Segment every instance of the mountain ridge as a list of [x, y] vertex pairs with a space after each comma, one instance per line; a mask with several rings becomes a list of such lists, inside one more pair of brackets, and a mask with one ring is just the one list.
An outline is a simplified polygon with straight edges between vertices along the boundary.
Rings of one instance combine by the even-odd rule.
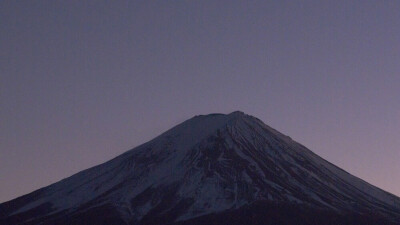
[[229, 210], [239, 210], [256, 202], [265, 201], [277, 204], [294, 204], [340, 213], [355, 213], [364, 215], [373, 212], [391, 221], [400, 221], [400, 198], [380, 189], [354, 176], [323, 159], [305, 147], [256, 118], [239, 111], [228, 114], [213, 114], [196, 116], [168, 130], [155, 138], [104, 163], [88, 169], [22, 197], [0, 204], [0, 210], [6, 216], [0, 216], [0, 225], [4, 221], [19, 224], [26, 224], [50, 221], [57, 225], [57, 218], [69, 218], [99, 208], [114, 212], [115, 217], [127, 224], [140, 224], [155, 218], [169, 218], [163, 222], [175, 223], [213, 214], [223, 213]]

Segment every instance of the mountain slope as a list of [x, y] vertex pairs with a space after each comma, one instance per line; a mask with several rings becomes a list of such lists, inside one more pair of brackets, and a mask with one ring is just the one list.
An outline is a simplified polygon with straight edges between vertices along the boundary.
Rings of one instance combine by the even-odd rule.
[[[258, 119], [240, 112], [236, 112], [229, 114], [213, 114], [205, 116], [197, 116], [182, 123], [152, 140], [105, 163], [81, 172], [61, 181], [32, 193], [0, 205], [0, 224], [68, 224], [94, 224], [167, 224], [193, 222], [206, 217], [204, 224], [212, 224], [212, 218], [218, 218], [230, 212], [239, 215], [260, 204], [271, 210], [281, 207], [280, 214], [297, 208], [308, 209], [304, 214], [311, 218], [314, 215], [333, 214], [335, 218], [350, 217], [371, 218], [395, 223], [400, 220], [400, 199], [355, 177], [326, 161], [293, 140], [266, 125]], [[268, 224], [264, 217], [262, 224]]]

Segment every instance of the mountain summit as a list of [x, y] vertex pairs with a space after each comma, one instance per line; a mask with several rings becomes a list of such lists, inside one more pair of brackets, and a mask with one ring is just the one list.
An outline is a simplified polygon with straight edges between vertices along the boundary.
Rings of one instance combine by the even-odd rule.
[[43, 224], [47, 225], [62, 224], [161, 224], [335, 224], [400, 224], [400, 198], [369, 184], [326, 161], [289, 137], [275, 130], [256, 118], [238, 111], [228, 114], [215, 114], [196, 116], [176, 126], [152, 140], [129, 151], [105, 163], [83, 171], [61, 181], [0, 205], [0, 224], [19, 224], [24, 225]]

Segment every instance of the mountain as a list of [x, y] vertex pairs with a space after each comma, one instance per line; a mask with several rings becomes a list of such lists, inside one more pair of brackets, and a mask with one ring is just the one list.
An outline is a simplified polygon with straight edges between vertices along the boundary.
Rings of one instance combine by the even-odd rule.
[[129, 151], [105, 163], [83, 171], [61, 181], [0, 205], [0, 224], [42, 225], [88, 224], [94, 225], [107, 224], [171, 225], [202, 224], [386, 224], [400, 224], [400, 198], [384, 191], [352, 175], [321, 158], [305, 147], [266, 125], [258, 119], [240, 112], [234, 112], [230, 114], [213, 114], [194, 117], [169, 130], [152, 140]]

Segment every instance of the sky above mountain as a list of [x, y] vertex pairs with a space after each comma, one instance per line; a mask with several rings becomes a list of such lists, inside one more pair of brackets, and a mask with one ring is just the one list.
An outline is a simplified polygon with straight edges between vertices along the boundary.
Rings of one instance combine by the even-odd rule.
[[81, 170], [108, 160], [152, 138], [175, 125], [195, 115], [217, 112], [228, 113], [237, 110], [256, 116], [272, 127], [300, 142], [322, 157], [357, 176], [396, 195], [400, 196], [400, 75], [400, 1], [183, 1], [179, 2], [149, 1], [10, 1], [0, 1], [0, 202], [6, 201], [59, 180]]

